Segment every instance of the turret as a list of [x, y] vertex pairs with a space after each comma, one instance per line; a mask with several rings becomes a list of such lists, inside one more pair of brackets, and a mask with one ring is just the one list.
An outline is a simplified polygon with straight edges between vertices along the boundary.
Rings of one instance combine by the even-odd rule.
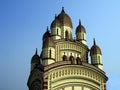
[[31, 71], [39, 66], [40, 62], [40, 58], [37, 53], [37, 49], [36, 48], [36, 52], [34, 56], [32, 57], [31, 62]]
[[46, 32], [43, 36], [43, 41], [42, 54], [42, 62], [43, 66], [45, 66], [51, 64], [55, 62], [55, 45], [50, 33], [48, 30], [48, 28]]
[[103, 69], [102, 58], [102, 56], [101, 49], [99, 48], [100, 47], [96, 45], [95, 39], [94, 38], [94, 43], [90, 50], [91, 64], [101, 69]]
[[55, 14], [55, 18], [51, 24], [51, 35], [53, 39], [54, 40], [61, 39], [61, 24], [56, 15]]
[[58, 21], [59, 20], [61, 24], [61, 38], [63, 38], [66, 39], [64, 38], [71, 39], [72, 39], [72, 24], [71, 19], [68, 15], [68, 14], [65, 13], [64, 8], [65, 7], [62, 7], [62, 11], [61, 12], [57, 17]]
[[82, 24], [81, 26], [81, 21], [79, 19], [79, 24], [76, 29], [76, 40], [80, 42], [81, 42], [86, 45], [86, 31], [84, 27], [83, 26]]

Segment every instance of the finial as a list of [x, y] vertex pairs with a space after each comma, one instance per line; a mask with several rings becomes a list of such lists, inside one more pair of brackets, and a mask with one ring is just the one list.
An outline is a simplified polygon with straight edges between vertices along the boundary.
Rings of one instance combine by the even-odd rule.
[[36, 51], [35, 55], [37, 55], [37, 49], [36, 47]]
[[95, 38], [93, 40], [94, 45], [96, 45]]
[[81, 27], [81, 20], [79, 18], [79, 24]]
[[57, 19], [57, 14], [55, 14], [55, 19]]
[[62, 9], [62, 13], [65, 13], [64, 8], [63, 6]]
[[49, 30], [47, 25], [47, 27], [47, 33]]

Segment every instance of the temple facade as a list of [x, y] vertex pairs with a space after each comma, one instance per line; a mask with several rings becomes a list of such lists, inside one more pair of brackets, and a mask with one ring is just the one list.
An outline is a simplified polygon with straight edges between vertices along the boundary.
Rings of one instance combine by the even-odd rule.
[[[50, 26], [50, 31], [48, 27], [47, 28], [43, 36], [42, 41], [42, 50], [40, 54], [37, 53], [37, 49], [31, 60], [31, 69], [27, 84], [29, 89], [30, 90], [106, 90], [106, 83], [108, 79], [104, 71], [103, 70], [102, 58], [102, 54], [101, 50], [97, 44], [96, 43], [94, 38], [93, 42], [93, 46], [89, 49], [86, 42], [87, 42], [86, 37], [86, 31], [84, 26], [82, 25], [80, 19], [75, 31], [76, 35], [77, 36], [73, 38], [72, 33], [73, 33], [73, 29], [72, 22], [70, 16], [64, 11], [63, 7], [61, 11], [58, 15], [55, 15], [55, 17]], [[90, 56], [90, 60], [88, 59]]]

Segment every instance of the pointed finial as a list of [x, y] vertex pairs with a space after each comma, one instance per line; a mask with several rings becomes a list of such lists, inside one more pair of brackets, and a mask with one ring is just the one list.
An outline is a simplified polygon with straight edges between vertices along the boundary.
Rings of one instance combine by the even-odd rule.
[[57, 14], [55, 14], [55, 20], [57, 18]]
[[63, 6], [62, 9], [62, 13], [65, 13], [64, 8]]
[[81, 20], [79, 18], [79, 24], [81, 27]]
[[94, 37], [93, 42], [95, 46], [96, 44], [95, 38]]
[[36, 51], [35, 55], [37, 55], [37, 49], [36, 47]]
[[47, 33], [49, 30], [47, 25], [47, 27]]
[[57, 18], [57, 14], [55, 14], [55, 18]]

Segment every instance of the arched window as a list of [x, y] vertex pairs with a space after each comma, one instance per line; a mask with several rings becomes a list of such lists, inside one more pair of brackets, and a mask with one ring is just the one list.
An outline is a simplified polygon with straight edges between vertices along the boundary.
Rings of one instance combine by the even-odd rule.
[[76, 64], [80, 64], [81, 59], [79, 58], [81, 57], [77, 57], [76, 60]]
[[68, 38], [68, 31], [65, 31], [65, 38], [69, 39]]
[[50, 48], [49, 54], [49, 58], [51, 58], [51, 52], [52, 52]]
[[84, 40], [85, 39], [84, 36], [84, 32], [82, 35], [82, 39]]
[[73, 65], [74, 63], [75, 65], [75, 60], [73, 56], [72, 57], [72, 52], [71, 55], [69, 59]]
[[72, 61], [74, 60], [74, 57], [72, 56], [70, 56], [69, 60]]
[[98, 64], [101, 64], [100, 60], [100, 56], [98, 56]]
[[58, 27], [57, 29], [57, 36], [58, 34]]
[[67, 61], [67, 56], [65, 55], [65, 51], [64, 54], [62, 58], [63, 58], [63, 61]]
[[63, 61], [67, 61], [67, 56], [65, 55], [63, 55]]

